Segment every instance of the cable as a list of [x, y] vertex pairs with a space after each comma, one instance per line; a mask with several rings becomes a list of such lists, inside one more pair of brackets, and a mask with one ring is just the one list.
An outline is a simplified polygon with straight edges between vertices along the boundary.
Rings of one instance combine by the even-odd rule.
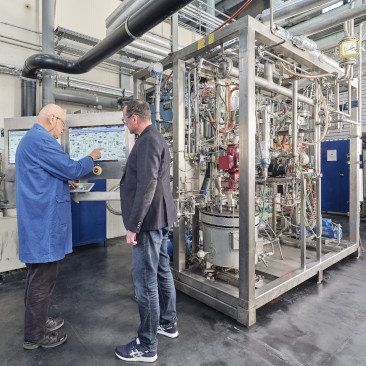
[[215, 32], [224, 26], [230, 21], [242, 12], [252, 1], [253, 0], [248, 0], [243, 6], [228, 19], [218, 27], [212, 32], [211, 33], [211, 34]]

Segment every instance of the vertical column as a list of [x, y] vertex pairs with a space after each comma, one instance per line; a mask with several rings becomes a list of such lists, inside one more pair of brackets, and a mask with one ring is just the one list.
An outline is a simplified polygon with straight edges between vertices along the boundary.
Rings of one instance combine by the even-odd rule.
[[[185, 62], [181, 60], [176, 60], [173, 65], [173, 73], [174, 77], [173, 82], [173, 161], [173, 197], [175, 200], [179, 211], [180, 189], [181, 178], [183, 179], [183, 173], [185, 169], [185, 159], [184, 155], [185, 143], [185, 94]], [[173, 227], [173, 267], [175, 271], [180, 272], [185, 269], [185, 255], [186, 251], [185, 236], [185, 222], [184, 217], [179, 217], [178, 225]]]
[[171, 52], [176, 52], [178, 49], [178, 11], [171, 16]]
[[239, 114], [239, 200], [240, 204], [239, 217], [240, 224], [239, 229], [239, 290], [238, 321], [250, 327], [256, 320], [255, 297], [255, 135], [256, 131], [255, 100], [255, 31], [250, 25], [249, 17], [246, 17], [245, 25], [239, 32], [239, 95], [240, 99]]
[[[43, 0], [42, 3], [42, 52], [46, 54], [54, 54], [54, 13], [55, 9], [54, 5], [55, 1]], [[55, 79], [55, 71], [46, 69], [42, 71], [42, 106], [56, 102], [53, 94]]]
[[[350, 180], [349, 185], [350, 189], [349, 200], [350, 203], [349, 208], [349, 222], [350, 242], [359, 244], [360, 238], [359, 232], [360, 220], [360, 193], [361, 188], [360, 175], [361, 146], [361, 123], [358, 120], [358, 110], [361, 106], [361, 102], [359, 99], [358, 104], [358, 108], [352, 108], [349, 106], [351, 113], [351, 120], [358, 121], [360, 125], [350, 124], [350, 161], [349, 172], [350, 170], [349, 178]], [[352, 88], [351, 100], [357, 100], [358, 97], [357, 88]]]
[[[322, 251], [322, 241], [320, 233], [322, 232], [322, 222], [321, 199], [321, 142], [315, 146], [313, 151], [314, 155], [314, 163], [316, 179], [316, 200], [317, 198], [316, 225], [317, 235], [320, 237], [316, 239], [316, 245], [317, 261], [321, 261]], [[321, 135], [319, 116], [319, 94], [316, 88], [316, 103], [314, 107], [314, 141], [318, 141], [320, 139]]]
[[301, 237], [300, 241], [301, 259], [301, 267], [304, 271], [306, 268], [306, 226], [305, 222], [306, 218], [306, 179], [302, 177], [301, 180], [301, 208], [300, 223]]

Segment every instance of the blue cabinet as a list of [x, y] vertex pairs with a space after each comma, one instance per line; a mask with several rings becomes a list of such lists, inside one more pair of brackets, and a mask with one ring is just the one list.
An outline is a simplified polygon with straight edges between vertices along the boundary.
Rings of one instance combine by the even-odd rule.
[[[104, 201], [84, 202], [77, 203], [72, 201], [71, 205], [72, 217], [72, 229], [73, 247], [94, 243], [104, 242], [105, 247], [107, 245], [106, 232], [106, 209]], [[95, 183], [95, 184], [91, 191], [106, 191], [106, 180], [98, 180], [89, 180], [90, 183]]]
[[349, 140], [332, 140], [330, 141], [323, 141], [321, 144], [321, 162], [323, 178], [322, 179], [322, 210], [338, 213], [349, 213], [349, 155]]

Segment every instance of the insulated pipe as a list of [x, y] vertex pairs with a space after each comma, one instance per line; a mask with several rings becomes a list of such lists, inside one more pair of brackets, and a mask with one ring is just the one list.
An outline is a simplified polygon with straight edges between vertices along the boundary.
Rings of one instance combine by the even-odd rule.
[[[45, 54], [54, 54], [54, 19], [55, 1], [43, 0], [42, 3], [42, 52]], [[55, 102], [53, 95], [54, 86], [55, 72], [47, 69], [42, 71], [42, 106]]]
[[273, 64], [267, 61], [264, 64], [264, 75], [266, 80], [271, 83], [273, 82]]
[[[29, 79], [34, 79], [32, 83], [36, 83], [36, 74], [39, 69], [49, 69], [74, 74], [79, 74], [87, 72], [104, 60], [112, 55], [152, 28], [184, 6], [193, 0], [152, 0], [147, 3], [127, 20], [124, 24], [119, 27], [108, 36], [80, 58], [76, 60], [67, 60], [55, 55], [45, 54], [37, 54], [30, 57], [25, 61], [22, 76]], [[35, 93], [29, 96], [26, 93], [28, 89], [26, 84], [22, 82], [24, 101], [22, 99], [22, 111], [25, 110], [23, 116], [35, 112]], [[27, 109], [24, 107], [29, 104], [32, 104], [33, 108]]]
[[287, 29], [290, 32], [294, 35], [301, 35], [308, 36], [317, 33], [345, 22], [351, 19], [357, 18], [366, 14], [366, 5], [360, 1], [354, 4], [354, 8], [350, 8], [349, 4], [340, 7], [314, 18]]
[[[316, 8], [326, 5], [330, 3], [334, 4], [338, 1], [322, 0], [323, 1], [315, 0], [290, 0], [278, 6], [273, 9], [273, 17], [274, 21], [279, 21], [296, 15], [310, 10]], [[266, 9], [259, 15], [256, 18], [263, 22], [264, 24], [268, 24], [270, 21], [270, 9]]]
[[117, 98], [111, 98], [84, 93], [68, 90], [67, 91], [58, 89], [56, 88], [54, 92], [54, 96], [55, 100], [59, 100], [61, 101], [80, 104], [96, 106], [101, 106], [105, 108], [114, 109], [118, 108]]

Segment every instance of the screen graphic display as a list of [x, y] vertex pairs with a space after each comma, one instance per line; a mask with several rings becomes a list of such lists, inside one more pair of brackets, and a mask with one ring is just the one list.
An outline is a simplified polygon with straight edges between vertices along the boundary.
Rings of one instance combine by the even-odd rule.
[[96, 161], [111, 161], [122, 160], [126, 158], [125, 145], [125, 127], [122, 125], [114, 125], [112, 126], [104, 126], [82, 127], [69, 128], [69, 154], [71, 159], [75, 160], [79, 160], [90, 154], [96, 147], [105, 147], [101, 152], [102, 157]]

